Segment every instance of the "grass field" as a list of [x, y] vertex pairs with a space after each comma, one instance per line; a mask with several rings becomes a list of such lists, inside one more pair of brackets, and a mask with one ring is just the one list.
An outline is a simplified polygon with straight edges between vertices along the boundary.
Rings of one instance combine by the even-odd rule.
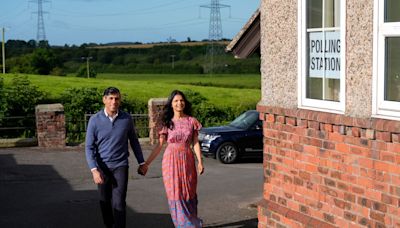
[[[190, 90], [197, 92], [206, 98], [208, 102], [219, 106], [232, 107], [237, 107], [249, 104], [256, 104], [260, 99], [260, 75], [189, 75], [139, 74], [100, 74], [95, 78], [90, 78], [64, 77], [54, 76], [26, 75], [33, 85], [37, 85], [40, 90], [48, 93], [50, 97], [57, 99], [63, 91], [69, 88], [96, 87], [102, 90], [107, 87], [112, 86], [118, 87], [124, 95], [126, 95], [128, 100], [137, 99], [146, 103], [151, 98], [167, 97], [173, 89], [177, 89], [185, 91]], [[5, 80], [5, 84], [10, 83], [15, 74], [7, 74], [2, 76]]]
[[[194, 42], [180, 42], [166, 43], [162, 43], [142, 44], [131, 44], [109, 45], [99, 46], [89, 47], [92, 48], [104, 49], [107, 48], [151, 48], [155, 46], [163, 46], [172, 45], [191, 46], [196, 46], [205, 45], [209, 44], [209, 42], [205, 42], [198, 41]], [[225, 46], [229, 44], [229, 41], [218, 41], [220, 42], [215, 42], [217, 43]]]

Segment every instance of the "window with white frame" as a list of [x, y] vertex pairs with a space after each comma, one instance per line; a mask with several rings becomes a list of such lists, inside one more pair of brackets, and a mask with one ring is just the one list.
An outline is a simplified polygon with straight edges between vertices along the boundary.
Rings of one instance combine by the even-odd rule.
[[379, 117], [385, 117], [389, 118], [400, 119], [400, 0], [375, 0], [374, 31], [375, 31], [374, 48], [374, 71], [373, 108], [374, 106], [373, 114]]
[[344, 27], [344, 6], [345, 0], [301, 0], [299, 6], [299, 90], [299, 107], [340, 113], [344, 112], [344, 85], [345, 60], [344, 57]]

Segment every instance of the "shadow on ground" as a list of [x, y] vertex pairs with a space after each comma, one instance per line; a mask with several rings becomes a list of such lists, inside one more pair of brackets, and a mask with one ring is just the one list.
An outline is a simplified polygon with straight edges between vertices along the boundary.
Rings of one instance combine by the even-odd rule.
[[228, 227], [245, 228], [253, 228], [258, 226], [258, 220], [256, 219], [247, 219], [249, 220], [245, 220], [236, 222], [228, 223], [224, 224], [214, 225], [205, 226], [204, 228], [221, 228]]
[[245, 158], [241, 158], [236, 162], [240, 164], [243, 163], [263, 163], [263, 158], [261, 157], [243, 157]]
[[[26, 227], [33, 228], [39, 227], [42, 228], [48, 227], [63, 228], [94, 228], [103, 227], [97, 197], [97, 191], [93, 190], [73, 190], [70, 184], [50, 165], [23, 165], [17, 164], [12, 154], [1, 154], [0, 159], [0, 227], [4, 227], [11, 228], [15, 227], [22, 228]], [[138, 213], [127, 207], [127, 227], [173, 227], [169, 214]]]

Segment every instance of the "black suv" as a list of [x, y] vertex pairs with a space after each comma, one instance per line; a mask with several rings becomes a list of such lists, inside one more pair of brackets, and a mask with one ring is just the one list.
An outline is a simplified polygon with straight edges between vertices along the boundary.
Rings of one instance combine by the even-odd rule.
[[202, 128], [199, 133], [199, 138], [202, 154], [206, 156], [211, 156], [219, 159], [220, 162], [227, 164], [234, 163], [238, 158], [246, 156], [262, 156], [263, 144], [262, 122], [259, 118], [259, 113], [255, 110], [250, 110], [243, 113], [229, 124], [225, 126]]

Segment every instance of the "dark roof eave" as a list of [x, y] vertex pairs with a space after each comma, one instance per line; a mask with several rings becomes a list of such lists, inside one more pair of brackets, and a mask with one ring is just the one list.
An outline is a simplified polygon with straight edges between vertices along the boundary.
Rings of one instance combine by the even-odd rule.
[[258, 8], [241, 30], [228, 45], [225, 50], [227, 52], [232, 52], [237, 59], [246, 58], [257, 50], [260, 46], [260, 38], [261, 40], [260, 31], [260, 11]]

